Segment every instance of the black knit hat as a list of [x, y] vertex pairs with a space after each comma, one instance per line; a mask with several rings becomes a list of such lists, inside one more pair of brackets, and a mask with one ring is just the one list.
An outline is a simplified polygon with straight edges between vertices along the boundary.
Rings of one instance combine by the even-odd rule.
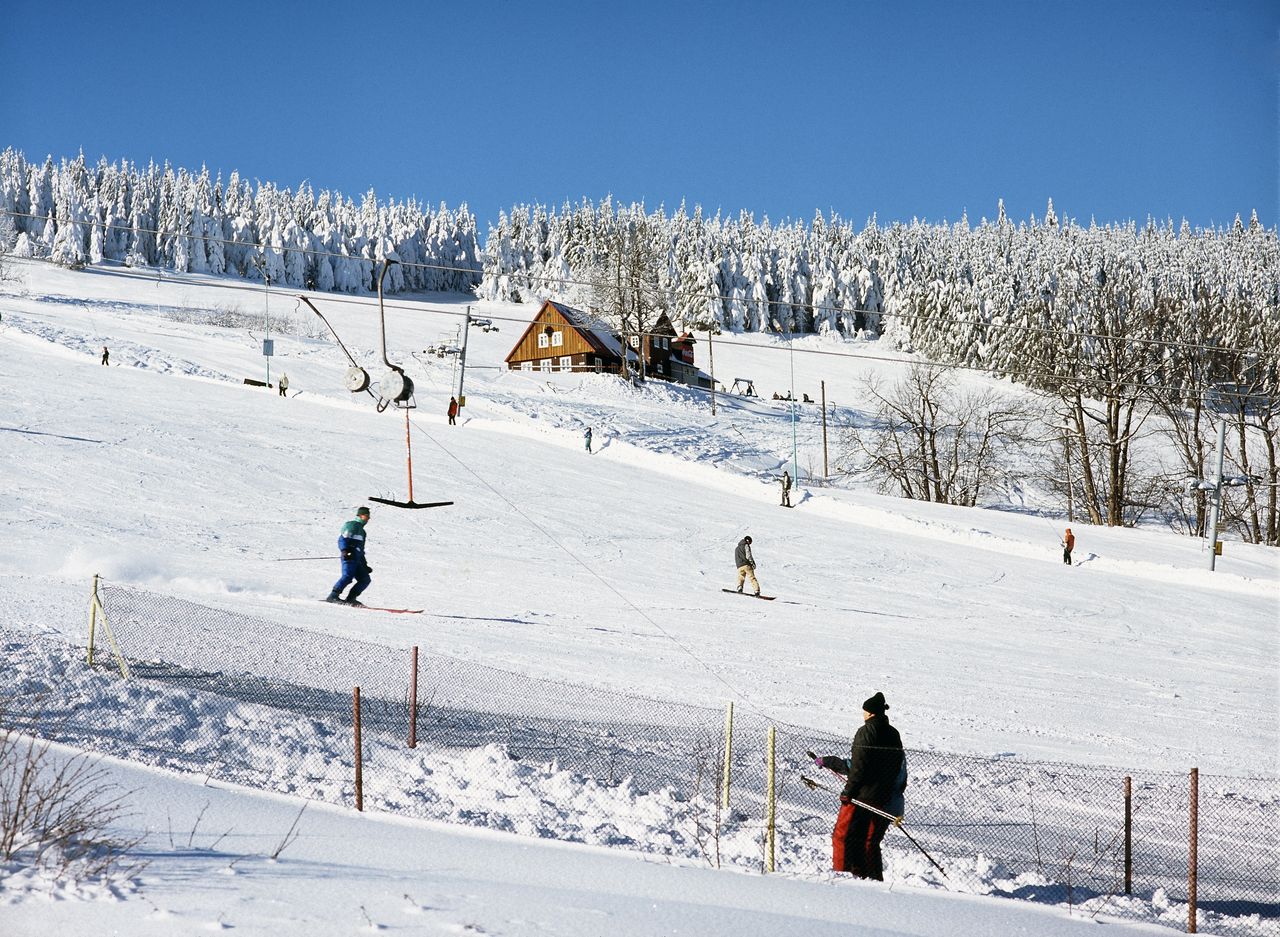
[[877, 691], [873, 696], [864, 701], [862, 705], [863, 710], [874, 715], [883, 715], [889, 707], [882, 692]]
[[370, 509], [366, 506], [360, 506], [356, 511], [356, 516], [361, 516], [370, 517]]

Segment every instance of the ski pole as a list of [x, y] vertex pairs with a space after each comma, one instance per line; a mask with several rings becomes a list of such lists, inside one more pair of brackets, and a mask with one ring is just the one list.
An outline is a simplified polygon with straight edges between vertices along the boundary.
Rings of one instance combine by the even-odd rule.
[[311, 561], [330, 560], [341, 559], [341, 556], [323, 556], [321, 557], [307, 557], [277, 558], [270, 560], [276, 562], [303, 561]]
[[[948, 877], [944, 869], [910, 833], [903, 824], [903, 817], [895, 815], [854, 798], [848, 798], [850, 803], [891, 821], [892, 825], [899, 829], [938, 871], [946, 878]], [[801, 781], [811, 789], [818, 789], [837, 794], [841, 793], [806, 776], [801, 774]]]

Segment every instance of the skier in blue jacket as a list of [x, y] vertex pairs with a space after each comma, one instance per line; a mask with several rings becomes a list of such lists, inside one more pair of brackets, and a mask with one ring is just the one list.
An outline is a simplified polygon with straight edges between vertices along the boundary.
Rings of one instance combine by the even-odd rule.
[[[368, 564], [365, 553], [366, 536], [365, 528], [370, 518], [370, 509], [362, 505], [356, 512], [356, 518], [345, 523], [337, 540], [342, 560], [341, 575], [325, 601], [363, 607], [357, 598], [369, 586], [371, 579], [371, 568]], [[341, 596], [342, 590], [351, 582], [355, 582], [344, 600]]]

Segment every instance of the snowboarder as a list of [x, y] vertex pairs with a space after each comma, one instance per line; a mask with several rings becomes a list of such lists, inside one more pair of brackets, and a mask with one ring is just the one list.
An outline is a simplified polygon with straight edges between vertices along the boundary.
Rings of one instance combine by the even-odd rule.
[[1070, 528], [1066, 528], [1064, 537], [1061, 542], [1064, 549], [1063, 556], [1063, 562], [1068, 565], [1072, 563], [1071, 555], [1074, 547], [1075, 539]]
[[[370, 518], [370, 508], [361, 505], [356, 512], [356, 518], [345, 523], [337, 540], [342, 559], [341, 576], [332, 589], [325, 601], [363, 607], [358, 598], [371, 582], [370, 570], [365, 553], [365, 528]], [[341, 596], [342, 590], [351, 582], [355, 582], [344, 600]]]
[[754, 574], [756, 564], [751, 550], [752, 538], [748, 535], [739, 542], [735, 550], [735, 564], [737, 568], [737, 580], [736, 591], [740, 593], [743, 591], [744, 580], [749, 580], [754, 590], [754, 595], [759, 596], [761, 591], [760, 586]]
[[[850, 872], [859, 877], [883, 881], [883, 866], [880, 844], [891, 821], [851, 802], [857, 800], [899, 816], [901, 808], [899, 799], [906, 785], [905, 758], [899, 733], [889, 722], [886, 713], [889, 706], [882, 692], [878, 691], [863, 703], [863, 723], [853, 738], [850, 758], [841, 772], [848, 776], [841, 798], [841, 806], [832, 836], [833, 870]], [[839, 766], [830, 763], [840, 761], [829, 757], [816, 760], [819, 765], [839, 771]]]
[[591, 426], [587, 426], [584, 431], [585, 452], [592, 453], [592, 438], [593, 434]]
[[289, 384], [289, 380], [287, 374], [282, 374], [282, 375], [278, 383], [279, 392], [279, 396], [287, 396], [287, 391]]
[[105, 366], [109, 366], [109, 350], [107, 346], [103, 346], [101, 358], [101, 365]]
[[790, 498], [790, 493], [792, 486], [792, 480], [788, 471], [784, 469], [784, 473], [781, 480], [782, 488], [782, 497], [781, 506], [791, 507]]
[[458, 404], [456, 398], [451, 396], [447, 410], [448, 421], [449, 425], [456, 425], [456, 417], [458, 413]]

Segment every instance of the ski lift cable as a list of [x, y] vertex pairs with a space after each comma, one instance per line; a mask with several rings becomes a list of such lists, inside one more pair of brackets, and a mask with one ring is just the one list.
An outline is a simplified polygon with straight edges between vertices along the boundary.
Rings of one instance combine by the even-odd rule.
[[[414, 429], [429, 440], [464, 470], [564, 553], [588, 574], [616, 596], [644, 620], [667, 638], [730, 692], [737, 701], [746, 703], [749, 696], [728, 681], [686, 645], [664, 628], [636, 604], [547, 529], [526, 513], [519, 504], [509, 498], [417, 422], [413, 421]], [[748, 704], [746, 708], [755, 710], [762, 715], [775, 719], [767, 710]]]
[[[937, 369], [968, 371], [1000, 377], [1009, 377], [1002, 369], [955, 363], [862, 354], [825, 349], [797, 348], [796, 352], [802, 354], [879, 362], [901, 366], [915, 364]], [[1048, 371], [1024, 372], [1027, 377], [1043, 377], [1087, 387], [1107, 387], [1165, 391], [1190, 395], [1201, 395], [1208, 391], [1208, 386], [1176, 386], [1165, 384], [1108, 381], [1104, 378], [1060, 374]], [[390, 308], [457, 317], [466, 314], [449, 308], [434, 307], [424, 304], [386, 303]], [[748, 348], [759, 351], [788, 351], [780, 346], [762, 346], [755, 343], [719, 338], [717, 344]], [[150, 280], [134, 270], [163, 268], [132, 268], [128, 270], [96, 268], [102, 274]], [[368, 300], [325, 294], [325, 303], [342, 303], [369, 307]], [[255, 287], [213, 282], [201, 285], [207, 288], [257, 292]], [[1271, 400], [1275, 395], [1264, 393], [1238, 393], [1231, 395], [1240, 400]], [[493, 319], [528, 325], [528, 319], [493, 315]], [[501, 365], [468, 365], [469, 369], [506, 371]], [[1255, 353], [1233, 348], [1213, 348], [1223, 353]], [[26, 261], [54, 265], [50, 260], [43, 258], [21, 258]], [[1280, 352], [1255, 352], [1260, 357], [1270, 357]], [[1213, 346], [1183, 344], [1188, 348], [1209, 348]], [[1138, 339], [1114, 339], [1118, 341], [1147, 341]]]
[[[901, 312], [889, 312], [839, 304], [817, 304], [766, 300], [765, 304], [772, 307], [785, 306], [812, 311], [824, 310], [844, 314], [858, 314], [884, 316], [906, 321], [927, 321], [948, 323], [978, 328], [1010, 330], [1130, 343], [1152, 344], [1162, 346], [1230, 353], [1238, 351], [1265, 357], [1280, 357], [1280, 351], [1266, 351], [1245, 349], [1225, 349], [1213, 345], [1172, 340], [1065, 331], [1010, 323], [979, 322], [972, 319], [935, 315], [922, 316]], [[258, 243], [203, 235], [201, 240], [262, 251], [266, 250], [376, 263], [379, 258], [356, 257], [332, 251], [303, 247], [271, 246]], [[391, 260], [404, 267], [456, 273], [483, 274], [482, 270], [457, 265]], [[593, 288], [601, 285], [593, 281], [551, 276], [536, 276], [526, 272], [519, 272], [519, 276], [527, 281]], [[197, 237], [92, 220], [78, 223], [90, 227], [135, 231], [163, 237]], [[52, 216], [0, 209], [0, 216], [23, 217], [39, 221], [57, 220]], [[689, 298], [724, 299], [723, 293], [689, 294]], [[488, 318], [500, 321], [522, 322], [527, 320], [494, 315]], [[165, 267], [135, 267], [150, 270], [163, 276]], [[394, 308], [415, 309], [419, 307], [389, 304]], [[255, 291], [256, 287], [229, 287]], [[353, 299], [340, 299], [334, 301], [361, 302]], [[47, 262], [42, 258], [24, 258]], [[459, 316], [464, 313], [450, 312]]]

